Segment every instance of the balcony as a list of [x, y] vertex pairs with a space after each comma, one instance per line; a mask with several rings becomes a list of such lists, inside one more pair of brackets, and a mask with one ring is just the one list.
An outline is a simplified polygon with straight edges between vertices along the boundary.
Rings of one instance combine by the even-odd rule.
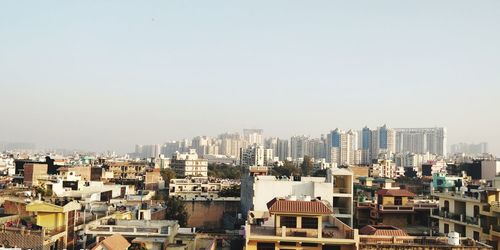
[[372, 203], [370, 205], [371, 209], [378, 210], [378, 212], [412, 212], [414, 211], [414, 207], [411, 205], [400, 205], [388, 204], [384, 205]]
[[323, 222], [323, 227], [321, 231], [321, 235], [319, 235], [320, 231], [317, 229], [295, 228], [290, 228], [284, 227], [276, 228], [272, 226], [251, 225], [247, 224], [246, 229], [247, 238], [266, 238], [270, 237], [285, 238], [290, 238], [291, 241], [293, 237], [294, 238], [299, 238], [296, 240], [305, 240], [307, 237], [313, 240], [324, 239], [326, 240], [331, 239], [335, 239], [337, 240], [342, 239], [349, 240], [353, 240], [354, 238], [355, 231], [348, 226], [343, 223], [339, 220], [335, 218], [331, 221], [327, 222]]
[[500, 201], [494, 201], [489, 204], [490, 206], [491, 213], [492, 212], [500, 213]]
[[490, 234], [493, 236], [500, 237], [500, 225], [492, 225], [491, 227]]
[[148, 237], [166, 237], [170, 235], [169, 230], [170, 232], [170, 227], [150, 226], [132, 226], [110, 225], [99, 225], [97, 226], [87, 227], [85, 234], [102, 235], [112, 235], [116, 233], [126, 236], [133, 236], [137, 237], [141, 236]]
[[447, 198], [455, 200], [463, 201], [468, 202], [466, 201], [477, 202], [481, 202], [482, 200], [482, 193], [476, 192], [466, 192], [454, 191], [444, 192], [432, 191], [432, 195], [439, 197]]
[[480, 226], [479, 219], [475, 217], [466, 216], [462, 214], [457, 214], [448, 212], [441, 210], [433, 210], [432, 215], [438, 217], [439, 217], [457, 222], [459, 222], [463, 224], [475, 225]]
[[333, 193], [336, 194], [351, 194], [351, 190], [350, 188], [338, 187], [334, 187], [333, 189]]
[[333, 207], [332, 209], [334, 214], [337, 216], [348, 215], [350, 216], [351, 215], [350, 210], [349, 208], [339, 207]]

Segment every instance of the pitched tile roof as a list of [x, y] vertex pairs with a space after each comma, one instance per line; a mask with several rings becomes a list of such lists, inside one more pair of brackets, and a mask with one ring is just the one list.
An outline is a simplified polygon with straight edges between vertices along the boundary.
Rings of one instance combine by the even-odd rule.
[[270, 213], [295, 213], [299, 214], [303, 213], [310, 214], [332, 214], [333, 212], [330, 206], [326, 203], [322, 201], [312, 201], [292, 200], [288, 200], [281, 198], [275, 198], [266, 204], [268, 208]]
[[112, 250], [127, 250], [130, 245], [131, 245], [122, 235], [118, 234], [113, 235], [106, 238], [97, 245], [94, 249], [98, 248], [96, 247], [100, 245], [101, 245], [105, 247], [105, 249]]
[[377, 190], [377, 195], [386, 196], [399, 196], [408, 197], [412, 197], [416, 196], [415, 194], [405, 189], [382, 189], [378, 191]]
[[359, 230], [359, 233], [363, 235], [368, 235], [387, 236], [408, 236], [408, 234], [404, 231], [396, 227], [389, 225], [367, 225]]

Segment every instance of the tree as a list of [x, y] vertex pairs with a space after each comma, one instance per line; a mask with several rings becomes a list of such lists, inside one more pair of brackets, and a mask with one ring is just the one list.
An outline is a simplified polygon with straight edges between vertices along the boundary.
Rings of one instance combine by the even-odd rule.
[[208, 167], [208, 176], [216, 178], [229, 179], [240, 179], [242, 171], [241, 167], [237, 167], [225, 164], [209, 164]]
[[240, 197], [241, 195], [241, 189], [240, 185], [230, 185], [232, 186], [223, 189], [218, 192], [218, 196], [221, 197]]
[[165, 182], [167, 187], [168, 187], [171, 179], [175, 179], [176, 178], [176, 174], [174, 170], [170, 168], [165, 168], [160, 171], [162, 177]]
[[315, 177], [325, 177], [327, 176], [326, 169], [321, 169], [316, 171], [315, 171], [312, 176]]
[[313, 163], [311, 157], [305, 155], [302, 163], [300, 167], [301, 168], [302, 176], [310, 176], [312, 174], [313, 168]]
[[185, 227], [187, 224], [188, 218], [189, 216], [186, 210], [185, 206], [183, 202], [180, 198], [174, 197], [170, 197], [166, 199], [166, 207], [167, 205], [166, 213], [166, 218], [169, 220], [177, 220], [178, 222], [181, 227]]
[[272, 174], [275, 176], [296, 176], [300, 175], [300, 170], [293, 162], [289, 161], [285, 161], [283, 166], [276, 166], [272, 168]]

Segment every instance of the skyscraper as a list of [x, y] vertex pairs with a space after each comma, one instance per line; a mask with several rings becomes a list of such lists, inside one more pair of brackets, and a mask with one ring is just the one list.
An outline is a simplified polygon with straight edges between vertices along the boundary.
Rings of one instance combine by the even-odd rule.
[[446, 156], [447, 152], [446, 150], [447, 144], [447, 132], [446, 128], [442, 127], [437, 127], [435, 128], [399, 128], [395, 129], [396, 135], [396, 152], [399, 153], [416, 153], [421, 154], [429, 152], [429, 153], [438, 155], [442, 156]]

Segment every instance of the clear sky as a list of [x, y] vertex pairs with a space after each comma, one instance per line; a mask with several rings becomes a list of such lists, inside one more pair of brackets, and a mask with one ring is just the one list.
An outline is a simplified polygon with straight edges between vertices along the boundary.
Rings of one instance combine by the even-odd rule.
[[82, 149], [132, 151], [135, 143], [156, 143], [198, 135], [213, 135], [226, 131], [239, 131], [243, 128], [264, 128], [265, 134], [286, 137], [295, 134], [308, 134], [315, 137], [337, 127], [359, 129], [366, 125], [373, 127], [386, 123], [392, 127], [414, 127], [447, 126], [450, 143], [487, 141], [494, 153], [500, 154], [500, 1], [421, 0], [407, 1], [228, 1], [39, 1], [5, 0], [0, 2], [0, 141], [35, 142], [39, 147], [78, 148]]

